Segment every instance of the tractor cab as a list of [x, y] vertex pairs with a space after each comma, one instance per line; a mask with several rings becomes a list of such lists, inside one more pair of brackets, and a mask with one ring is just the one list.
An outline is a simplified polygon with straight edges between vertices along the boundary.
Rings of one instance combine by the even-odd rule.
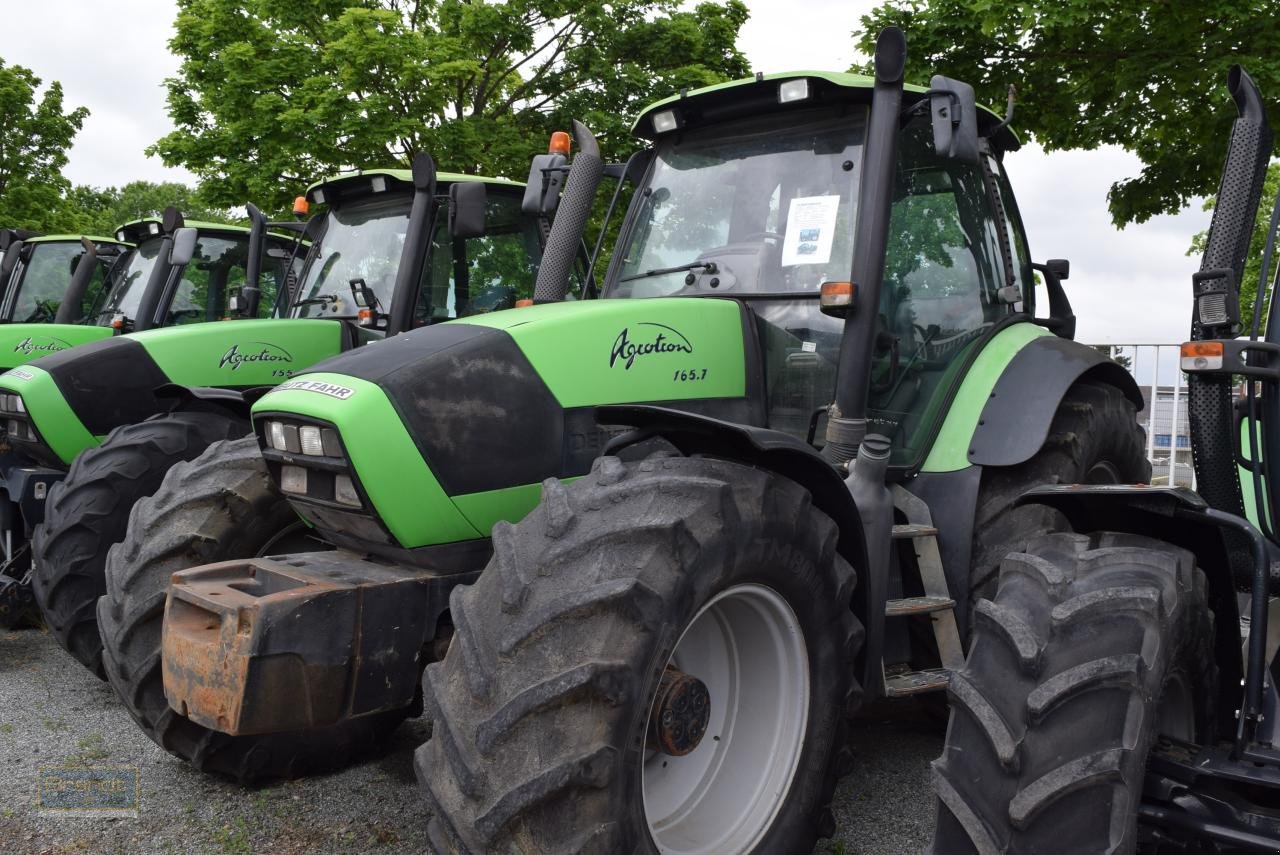
[[42, 323], [82, 321], [102, 295], [112, 287], [130, 253], [131, 244], [122, 240], [100, 237], [57, 235], [17, 237], [7, 230], [0, 234], [0, 245], [5, 246], [8, 262], [0, 261], [0, 323]]

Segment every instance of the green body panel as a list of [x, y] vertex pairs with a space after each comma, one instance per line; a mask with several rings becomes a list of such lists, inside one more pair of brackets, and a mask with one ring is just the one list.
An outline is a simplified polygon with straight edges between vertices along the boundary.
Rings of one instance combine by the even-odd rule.
[[170, 380], [180, 385], [235, 387], [277, 385], [295, 373], [341, 351], [342, 327], [341, 322], [317, 319], [244, 319], [236, 321], [204, 323], [150, 330], [125, 336], [142, 344]]
[[49, 374], [34, 365], [11, 369], [0, 376], [0, 390], [21, 394], [35, 427], [45, 442], [67, 464], [84, 449], [96, 445], [101, 440], [88, 431], [72, 410]]
[[[745, 362], [741, 310], [735, 301], [707, 298], [654, 298], [638, 300], [609, 300], [541, 305], [451, 321], [506, 329], [564, 408], [631, 402], [733, 397], [745, 395]], [[638, 353], [629, 361], [627, 345], [640, 348], [654, 343], [675, 349], [663, 352]]]
[[[1256, 527], [1261, 527], [1257, 502], [1255, 498], [1253, 474], [1243, 467], [1237, 466], [1238, 476], [1243, 496], [1246, 517]], [[1246, 416], [1241, 422], [1241, 431], [1239, 439], [1242, 459], [1263, 461], [1263, 447], [1260, 428], [1252, 431], [1258, 442], [1256, 452], [1250, 453], [1253, 445], [1250, 435], [1254, 422]], [[1266, 494], [1265, 478], [1263, 484], [1263, 503], [1269, 517], [1269, 498]]]
[[968, 369], [922, 468], [923, 472], [948, 472], [968, 468], [968, 448], [980, 416], [992, 390], [1011, 361], [1022, 348], [1035, 339], [1052, 334], [1045, 329], [1030, 323], [1017, 323], [1002, 330], [989, 341]]
[[115, 332], [109, 327], [73, 324], [39, 324], [26, 323], [0, 325], [0, 371], [28, 363], [41, 357], [73, 347], [77, 345], [110, 337]]
[[[366, 493], [386, 527], [402, 545], [416, 545], [471, 540], [482, 536], [450, 499], [427, 466], [391, 402], [377, 385], [341, 374], [319, 373], [305, 375], [305, 380], [317, 384], [332, 384], [353, 390], [344, 400], [302, 388], [275, 390], [259, 400], [253, 407], [255, 421], [262, 412], [286, 412], [334, 423], [342, 434], [348, 455]], [[528, 506], [537, 502], [536, 489]]]

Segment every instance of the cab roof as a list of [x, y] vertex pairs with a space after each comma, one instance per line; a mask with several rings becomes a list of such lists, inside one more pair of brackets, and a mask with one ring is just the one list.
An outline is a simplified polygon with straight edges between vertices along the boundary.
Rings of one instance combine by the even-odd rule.
[[[378, 168], [342, 173], [319, 180], [307, 187], [305, 195], [309, 202], [321, 204], [328, 200], [315, 198], [315, 191], [332, 188], [339, 194], [353, 193], [366, 196], [365, 189], [370, 193], [383, 191], [374, 191], [371, 184], [364, 180], [374, 177], [382, 177], [390, 180], [385, 189], [412, 189], [412, 170], [393, 168]], [[482, 182], [489, 185], [523, 188], [523, 183], [507, 179], [448, 172], [437, 172], [436, 178], [439, 185], [469, 182]]]
[[133, 245], [127, 241], [111, 237], [92, 235], [64, 234], [56, 234], [52, 235], [41, 235], [27, 238], [22, 242], [27, 245], [43, 243], [60, 242], [71, 242], [78, 243], [83, 236], [96, 244], [111, 244], [129, 247]]
[[[800, 70], [760, 75], [721, 83], [679, 93], [649, 105], [639, 114], [632, 127], [632, 134], [651, 141], [659, 135], [653, 124], [654, 114], [674, 107], [680, 115], [682, 127], [791, 108], [845, 102], [869, 102], [875, 81], [871, 76], [842, 72]], [[810, 79], [810, 96], [791, 105], [779, 105], [778, 92], [780, 82], [800, 78]], [[979, 104], [979, 131], [988, 132], [1002, 121], [1002, 117], [989, 108]], [[1014, 151], [1021, 143], [1008, 127], [1000, 129], [999, 148]], [[904, 84], [904, 92], [909, 103], [912, 95], [922, 97], [929, 89], [915, 84]]]
[[[147, 217], [120, 225], [116, 230], [116, 239], [122, 241], [132, 241], [136, 243], [149, 237], [162, 235], [162, 219], [155, 217]], [[183, 225], [204, 232], [227, 232], [247, 235], [251, 230], [246, 226], [197, 220], [185, 220]], [[272, 237], [293, 239], [287, 235], [276, 232], [268, 232]]]

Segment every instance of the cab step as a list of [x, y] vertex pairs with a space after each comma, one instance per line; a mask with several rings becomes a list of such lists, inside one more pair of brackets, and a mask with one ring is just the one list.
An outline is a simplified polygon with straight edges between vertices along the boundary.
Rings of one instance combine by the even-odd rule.
[[926, 614], [954, 609], [955, 601], [948, 597], [938, 596], [924, 596], [889, 600], [886, 604], [885, 613], [887, 617], [895, 617]]
[[949, 684], [949, 671], [944, 668], [917, 670], [885, 675], [885, 696], [892, 698], [907, 697], [932, 692], [946, 690]]

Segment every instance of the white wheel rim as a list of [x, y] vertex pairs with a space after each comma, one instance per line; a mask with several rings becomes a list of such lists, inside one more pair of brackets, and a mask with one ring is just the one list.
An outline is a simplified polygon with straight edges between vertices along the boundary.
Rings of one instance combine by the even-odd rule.
[[682, 634], [668, 663], [705, 683], [711, 704], [709, 724], [696, 750], [677, 758], [649, 749], [641, 771], [645, 812], [651, 837], [661, 853], [742, 853], [755, 847], [771, 827], [790, 790], [800, 758], [807, 726], [810, 698], [808, 653], [803, 634], [792, 607], [775, 591], [760, 584], [742, 584], [722, 591], [698, 612]]

